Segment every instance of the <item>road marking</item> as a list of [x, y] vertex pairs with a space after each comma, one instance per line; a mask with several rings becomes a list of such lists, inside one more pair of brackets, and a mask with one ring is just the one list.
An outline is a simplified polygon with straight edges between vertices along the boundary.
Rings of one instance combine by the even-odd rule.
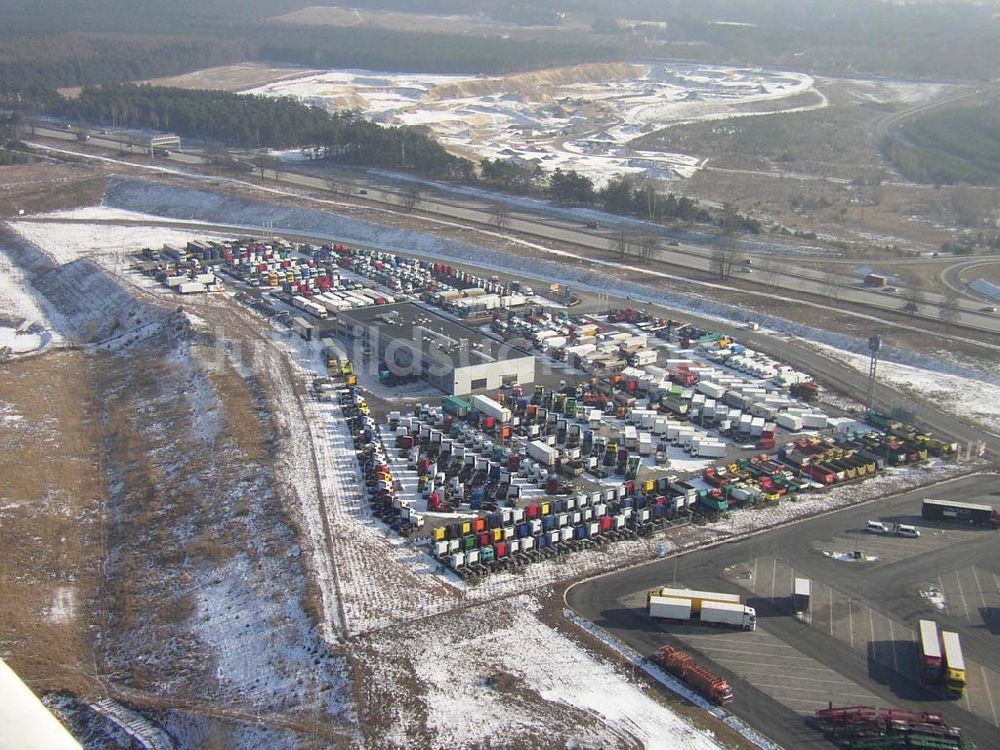
[[967, 604], [962, 587], [960, 581], [960, 575], [958, 571], [956, 571], [956, 583], [961, 601], [964, 609], [966, 618], [969, 619], [969, 612]]
[[832, 638], [834, 636], [833, 617], [833, 588], [828, 586], [829, 596], [829, 616], [830, 634]]
[[848, 598], [849, 618], [849, 622], [850, 644], [852, 651], [854, 648], [854, 643], [853, 620], [853, 614], [852, 599]]
[[774, 599], [776, 580], [776, 564], [778, 560], [774, 559], [772, 569], [772, 581], [770, 598], [773, 600]]
[[[792, 687], [800, 681], [804, 681], [856, 687], [862, 687], [834, 673], [836, 678], [813, 678], [797, 676], [793, 679], [786, 680], [778, 686], [783, 686]], [[760, 673], [761, 675], [774, 677], [774, 670]], [[754, 682], [755, 685], [759, 683]]]
[[938, 582], [939, 584], [938, 589], [942, 597], [943, 601], [944, 611], [946, 615], [950, 615], [950, 612], [944, 587], [942, 578], [939, 574]]
[[985, 695], [991, 709], [994, 724], [1000, 728], [1000, 719], [999, 721], [996, 707], [993, 702], [988, 680], [984, 668], [981, 664], [979, 668], [983, 679], [985, 691]]
[[972, 570], [977, 589], [984, 609], [984, 613], [987, 611], [988, 607], [981, 584], [978, 578], [975, 566]]
[[899, 673], [896, 649], [896, 642], [894, 632], [893, 623], [891, 618], [885, 618], [888, 620], [890, 633], [890, 642], [894, 672]]
[[871, 637], [869, 642], [872, 647], [872, 656], [877, 663], [880, 663], [876, 649], [876, 640], [873, 619], [873, 611], [871, 607], [867, 607], [869, 616], [869, 622]]
[[757, 577], [757, 569], [758, 559], [755, 555], [753, 566], [753, 578], [751, 588], [752, 592], [756, 593]]

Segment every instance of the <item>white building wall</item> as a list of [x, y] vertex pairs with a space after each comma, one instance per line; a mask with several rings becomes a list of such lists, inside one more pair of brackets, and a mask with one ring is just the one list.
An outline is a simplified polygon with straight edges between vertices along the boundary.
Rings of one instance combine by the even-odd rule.
[[456, 368], [453, 372], [453, 380], [452, 395], [466, 395], [472, 392], [472, 381], [485, 378], [487, 382], [485, 388], [489, 390], [495, 390], [501, 387], [505, 377], [516, 375], [518, 384], [532, 384], [535, 376], [535, 360], [533, 356]]

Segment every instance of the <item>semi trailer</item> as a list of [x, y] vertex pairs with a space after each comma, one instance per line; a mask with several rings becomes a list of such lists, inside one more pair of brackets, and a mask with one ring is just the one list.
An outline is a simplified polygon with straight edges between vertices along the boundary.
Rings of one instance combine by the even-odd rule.
[[944, 521], [950, 521], [1000, 529], [1000, 509], [995, 509], [990, 505], [931, 499], [924, 499], [922, 506], [922, 517], [927, 520]]
[[647, 609], [650, 617], [675, 622], [689, 622], [752, 631], [756, 630], [756, 613], [754, 609], [743, 604], [739, 595], [663, 587], [649, 591], [647, 597]]

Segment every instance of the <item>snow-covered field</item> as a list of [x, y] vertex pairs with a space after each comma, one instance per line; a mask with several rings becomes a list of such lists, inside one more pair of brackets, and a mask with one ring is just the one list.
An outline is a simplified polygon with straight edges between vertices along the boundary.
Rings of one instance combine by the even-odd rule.
[[463, 153], [471, 153], [481, 158], [514, 157], [541, 165], [545, 170], [573, 169], [587, 175], [600, 185], [613, 174], [628, 173], [664, 178], [690, 176], [699, 167], [699, 159], [690, 155], [628, 149], [630, 139], [668, 125], [751, 114], [746, 105], [790, 98], [809, 91], [816, 93], [815, 101], [783, 108], [795, 111], [825, 106], [825, 97], [815, 91], [811, 76], [797, 73], [679, 63], [658, 63], [654, 65], [584, 66], [495, 78], [454, 75], [423, 75], [351, 70], [321, 71], [252, 88], [249, 93], [273, 96], [291, 96], [328, 109], [355, 109], [385, 125], [419, 125], [428, 127], [441, 142]]
[[[547, 702], [570, 712], [584, 712], [599, 721], [572, 721], [572, 715], [560, 717], [560, 723], [570, 720], [575, 726], [562, 738], [569, 747], [614, 747], [626, 745], [634, 737], [648, 750], [706, 750], [720, 747], [711, 736], [697, 729], [653, 699], [625, 675], [587, 653], [570, 639], [542, 622], [536, 614], [538, 605], [530, 596], [518, 596], [504, 603], [509, 616], [501, 616], [492, 606], [480, 614], [446, 619], [444, 627], [423, 628], [408, 641], [410, 652], [419, 655], [415, 666], [426, 687], [427, 723], [436, 732], [438, 747], [478, 747], [492, 736], [545, 734], [552, 729], [551, 707], [543, 705]], [[523, 691], [527, 700], [513, 712], [510, 703], [521, 703], [517, 693]], [[474, 717], [476, 721], [457, 721], [457, 717]], [[515, 678], [505, 685], [503, 679], [507, 674]]]
[[59, 264], [69, 263], [82, 257], [101, 256], [128, 256], [146, 247], [161, 248], [164, 244], [185, 245], [189, 240], [216, 236], [207, 232], [148, 226], [120, 226], [96, 223], [86, 223], [86, 220], [121, 221], [138, 221], [145, 218], [151, 222], [158, 221], [157, 217], [141, 215], [135, 212], [99, 207], [90, 207], [48, 215], [49, 219], [64, 219], [66, 222], [21, 220], [10, 223], [17, 233], [47, 253]]
[[[887, 361], [879, 361], [876, 378], [895, 387], [912, 392], [959, 416], [977, 421], [995, 431], [1000, 420], [1000, 384], [995, 377], [974, 378]], [[811, 341], [812, 346], [825, 355], [862, 372], [868, 372], [870, 358]]]
[[9, 351], [14, 354], [24, 354], [39, 351], [56, 342], [61, 341], [61, 336], [55, 331], [52, 323], [40, 305], [32, 288], [22, 272], [0, 248], [0, 352]]

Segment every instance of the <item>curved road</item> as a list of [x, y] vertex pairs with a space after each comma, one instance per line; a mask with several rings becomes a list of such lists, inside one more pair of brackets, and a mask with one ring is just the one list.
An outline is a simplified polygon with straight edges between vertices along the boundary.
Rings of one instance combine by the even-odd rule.
[[[788, 615], [785, 602], [749, 594], [723, 575], [723, 569], [760, 558], [779, 558], [801, 575], [827, 584], [899, 622], [912, 626], [921, 614], [915, 591], [937, 575], [976, 565], [1000, 574], [1000, 559], [993, 554], [999, 532], [986, 530], [965, 544], [943, 546], [899, 561], [860, 567], [822, 557], [812, 542], [858, 532], [869, 518], [902, 518], [909, 522], [927, 491], [919, 489], [898, 497], [787, 525], [756, 536], [689, 553], [579, 583], [566, 590], [566, 601], [572, 609], [645, 655], [669, 641], [690, 649], [691, 645], [678, 640], [673, 634], [691, 634], [692, 626], [653, 622], [644, 611], [645, 592], [658, 586], [671, 585], [744, 594], [758, 611], [758, 629], [784, 642], [881, 698], [881, 705], [899, 705], [940, 712], [976, 740], [980, 750], [1000, 750], [1000, 732], [994, 725], [962, 708], [960, 703], [945, 701], [902, 678], [884, 680], [872, 677], [873, 667], [866, 659], [817, 627], [804, 625]], [[801, 716], [725, 668], [725, 664], [713, 666], [732, 680], [736, 698], [732, 710], [789, 750], [831, 747], [819, 732], [808, 727]], [[966, 655], [997, 670], [996, 636], [957, 617], [937, 616], [938, 620], [960, 633]], [[956, 480], [934, 489], [934, 498], [959, 499], [985, 494], [979, 477]], [[695, 627], [695, 633], [717, 634], [721, 631]]]

